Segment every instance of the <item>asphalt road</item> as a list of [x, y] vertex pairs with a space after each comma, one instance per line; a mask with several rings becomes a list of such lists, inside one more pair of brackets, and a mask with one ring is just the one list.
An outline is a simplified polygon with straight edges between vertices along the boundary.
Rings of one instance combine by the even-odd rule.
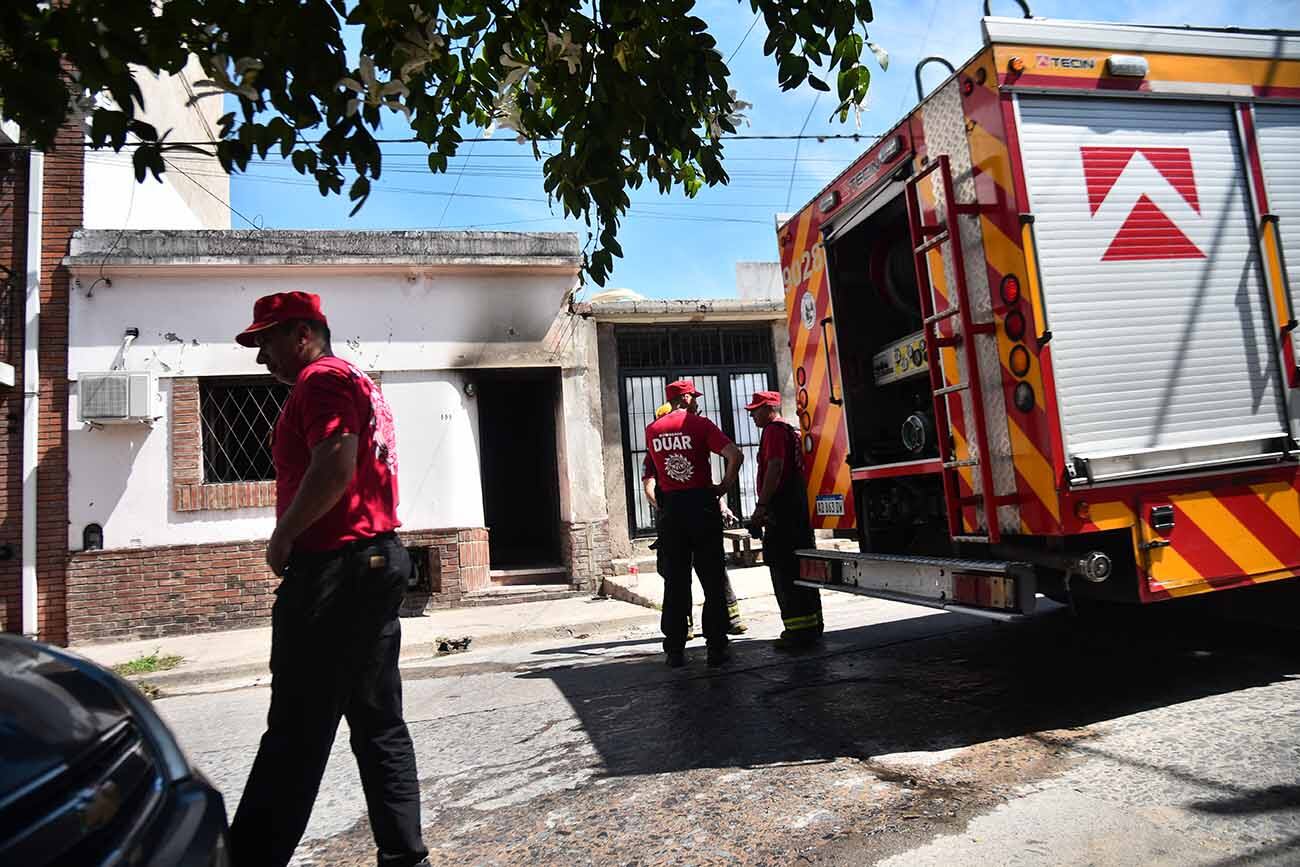
[[[422, 778], [426, 841], [436, 864], [997, 864], [1300, 864], [1300, 671], [1295, 594], [1260, 599], [1256, 607], [1270, 623], [1231, 621], [1207, 606], [1159, 608], [1081, 621], [1064, 612], [1028, 624], [998, 624], [896, 604], [835, 594], [826, 596], [829, 630], [824, 651], [794, 658], [773, 653], [765, 640], [780, 628], [770, 615], [761, 615], [726, 670], [706, 669], [701, 646], [683, 671], [664, 668], [653, 633], [470, 653], [419, 663], [406, 670], [406, 705]], [[225, 793], [232, 814], [261, 732], [269, 692], [254, 689], [162, 699], [157, 704], [197, 763]], [[342, 731], [296, 864], [372, 864], [374, 855], [354, 765]]]

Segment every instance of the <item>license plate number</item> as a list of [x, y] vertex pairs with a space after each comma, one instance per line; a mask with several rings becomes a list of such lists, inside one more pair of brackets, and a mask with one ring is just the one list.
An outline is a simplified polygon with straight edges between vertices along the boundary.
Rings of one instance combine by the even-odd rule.
[[842, 516], [845, 514], [844, 509], [844, 499], [842, 495], [818, 495], [815, 504], [816, 514], [820, 516]]

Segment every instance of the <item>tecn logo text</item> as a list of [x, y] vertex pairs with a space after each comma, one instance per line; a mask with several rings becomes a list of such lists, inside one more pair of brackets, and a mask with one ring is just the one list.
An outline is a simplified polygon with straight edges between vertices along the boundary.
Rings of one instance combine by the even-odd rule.
[[1097, 61], [1092, 58], [1083, 58], [1063, 56], [1055, 56], [1039, 54], [1036, 59], [1036, 64], [1038, 68], [1093, 70], [1097, 68]]

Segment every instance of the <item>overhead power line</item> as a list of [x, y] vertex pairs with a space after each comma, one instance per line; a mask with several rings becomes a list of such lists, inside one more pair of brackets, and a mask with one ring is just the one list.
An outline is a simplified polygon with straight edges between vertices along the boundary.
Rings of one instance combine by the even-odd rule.
[[756, 14], [752, 22], [739, 43], [727, 59], [726, 63], [729, 67], [734, 58], [746, 41], [761, 17], [761, 12]]
[[[788, 210], [790, 200], [793, 190], [796, 172], [799, 161], [799, 153], [802, 142], [800, 139], [796, 144], [795, 152], [791, 167], [789, 183], [786, 200], [786, 210]], [[800, 131], [800, 137], [806, 128], [819, 101], [822, 92], [819, 91], [814, 99]]]
[[[718, 138], [724, 141], [842, 141], [871, 142], [879, 139], [881, 134], [846, 133], [826, 134], [801, 134], [724, 134]], [[520, 144], [513, 138], [465, 137], [459, 143], [481, 143]], [[198, 141], [167, 141], [166, 146], [181, 146], [197, 148], [214, 147], [222, 142], [215, 140]], [[428, 144], [414, 138], [374, 138], [376, 144]], [[32, 148], [29, 144], [6, 144], [0, 144], [0, 150], [19, 150]], [[92, 151], [113, 150], [108, 146], [95, 147], [91, 142], [83, 141], [81, 146]], [[561, 141], [555, 137], [526, 140], [523, 144]], [[123, 148], [136, 147], [153, 143], [134, 141], [124, 143]], [[299, 139], [302, 144], [318, 144], [319, 140]]]

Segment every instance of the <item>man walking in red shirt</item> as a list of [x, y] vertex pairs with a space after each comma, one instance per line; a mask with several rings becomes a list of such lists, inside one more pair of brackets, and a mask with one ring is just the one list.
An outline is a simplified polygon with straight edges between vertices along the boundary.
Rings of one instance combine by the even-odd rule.
[[807, 494], [802, 471], [802, 454], [798, 431], [780, 415], [781, 395], [775, 391], [755, 392], [746, 408], [761, 433], [757, 476], [757, 504], [750, 520], [764, 527], [763, 556], [768, 566], [785, 627], [775, 646], [782, 650], [795, 650], [809, 647], [820, 640], [824, 629], [819, 591], [794, 584], [799, 572], [796, 550], [816, 546], [808, 512]]
[[[691, 570], [693, 565], [706, 595], [701, 623], [708, 647], [708, 665], [720, 665], [727, 661], [728, 621], [723, 585], [725, 566], [722, 539], [722, 518], [718, 499], [735, 484], [744, 456], [731, 440], [707, 418], [690, 411], [699, 393], [690, 380], [679, 380], [666, 386], [666, 399], [674, 409], [646, 427], [647, 450], [654, 467], [662, 522], [659, 527], [659, 547], [662, 557], [665, 591], [661, 625], [667, 664], [675, 668], [685, 664], [684, 648], [691, 605]], [[712, 484], [710, 454], [721, 454], [726, 464], [721, 484]]]
[[266, 296], [255, 302], [253, 322], [235, 338], [242, 346], [258, 348], [258, 359], [278, 381], [294, 386], [275, 426], [272, 450], [276, 474], [277, 523], [266, 550], [267, 565], [282, 579], [272, 613], [271, 700], [267, 726], [230, 830], [233, 862], [241, 867], [287, 864], [306, 827], [341, 717], [347, 718], [380, 864], [404, 867], [423, 863], [428, 852], [421, 840], [420, 797], [413, 746], [402, 712], [401, 683], [397, 666], [400, 643], [399, 608], [412, 564], [397, 536], [397, 461], [392, 413], [379, 390], [365, 374], [332, 354], [328, 324], [315, 294], [292, 292]]

